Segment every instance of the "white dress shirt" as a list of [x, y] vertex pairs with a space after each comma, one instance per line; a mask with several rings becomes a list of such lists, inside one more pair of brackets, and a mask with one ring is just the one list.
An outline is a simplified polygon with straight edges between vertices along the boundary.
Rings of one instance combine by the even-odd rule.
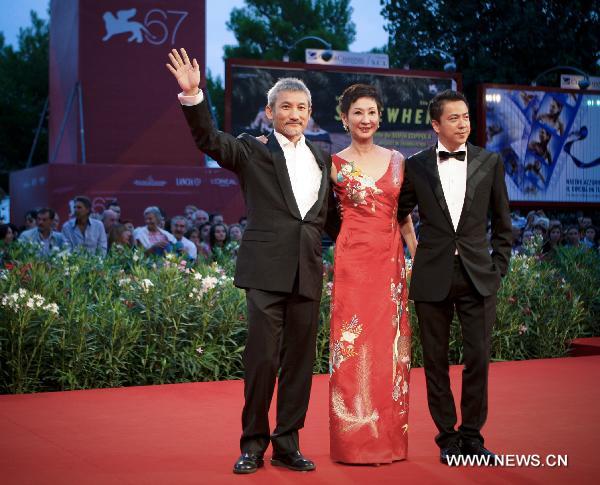
[[[438, 171], [445, 198], [454, 228], [456, 231], [463, 207], [466, 190], [467, 166], [466, 156], [464, 162], [454, 158], [450, 158], [441, 162], [439, 156], [439, 151], [451, 152], [438, 141], [436, 153]], [[467, 151], [466, 144], [462, 144], [456, 151]]]
[[304, 135], [302, 135], [299, 141], [295, 144], [283, 135], [275, 131], [274, 134], [284, 153], [287, 168], [294, 196], [302, 218], [304, 218], [310, 209], [318, 199], [318, 194], [321, 182], [322, 173], [312, 152], [306, 144]]
[[[294, 197], [296, 201], [300, 214], [303, 219], [317, 200], [322, 176], [321, 170], [313, 154], [307, 145], [303, 134], [299, 141], [295, 144], [283, 135], [275, 131], [273, 132], [283, 151]], [[198, 94], [194, 96], [187, 96], [182, 93], [178, 95], [179, 100], [182, 105], [189, 106], [194, 106], [205, 100], [201, 89]]]

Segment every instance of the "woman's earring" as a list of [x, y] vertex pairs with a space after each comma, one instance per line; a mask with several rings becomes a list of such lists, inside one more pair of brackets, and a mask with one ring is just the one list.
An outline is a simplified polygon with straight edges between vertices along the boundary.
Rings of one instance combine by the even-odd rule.
[[343, 123], [343, 127], [346, 132], [348, 132], [348, 125], [345, 123]]

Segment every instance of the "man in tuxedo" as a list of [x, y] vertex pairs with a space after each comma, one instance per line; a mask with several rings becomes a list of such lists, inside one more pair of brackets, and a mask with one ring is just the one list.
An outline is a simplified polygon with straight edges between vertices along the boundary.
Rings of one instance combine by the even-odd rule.
[[[447, 90], [436, 95], [428, 105], [433, 128], [438, 136], [437, 144], [408, 158], [405, 167], [405, 175], [399, 200], [398, 219], [402, 220], [418, 204], [421, 223], [419, 240], [411, 280], [409, 298], [414, 301], [419, 324], [423, 349], [429, 409], [439, 432], [435, 439], [441, 451], [439, 460], [447, 465], [450, 455], [489, 455], [492, 462], [495, 455], [485, 448], [481, 430], [487, 418], [487, 388], [492, 328], [496, 317], [496, 295], [501, 279], [507, 272], [511, 249], [512, 230], [502, 157], [466, 142], [470, 132], [468, 105], [465, 97], [458, 92]], [[457, 417], [449, 380], [448, 355], [450, 327], [455, 310], [459, 318], [463, 335], [464, 357], [461, 404], [462, 423], [456, 431]], [[488, 216], [492, 218], [491, 255], [486, 237]]]
[[[303, 136], [311, 113], [311, 95], [303, 82], [293, 78], [280, 79], [269, 91], [266, 114], [273, 123], [274, 130], [264, 143], [245, 133], [236, 138], [215, 129], [199, 86], [200, 76], [196, 59], [192, 64], [183, 48], [180, 55], [175, 49], [168, 55], [172, 64], [166, 64], [182, 88], [179, 98], [196, 144], [202, 150], [238, 176], [245, 200], [248, 220], [238, 255], [234, 284], [245, 289], [248, 309], [248, 334], [243, 360], [245, 371], [245, 403], [242, 416], [241, 456], [232, 468], [235, 474], [253, 473], [263, 465], [263, 455], [271, 441], [273, 445], [272, 464], [299, 471], [315, 470], [315, 464], [300, 453], [298, 430], [303, 427], [310, 395], [322, 281], [321, 235], [327, 218], [331, 161]], [[268, 414], [278, 371], [279, 377], [276, 427], [270, 436]], [[335, 233], [337, 226], [334, 215], [331, 232]]]

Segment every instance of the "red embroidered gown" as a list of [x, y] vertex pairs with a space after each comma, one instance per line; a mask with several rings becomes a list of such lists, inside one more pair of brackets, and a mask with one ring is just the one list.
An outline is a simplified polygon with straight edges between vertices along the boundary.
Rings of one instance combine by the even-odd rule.
[[336, 243], [334, 265], [334, 281], [332, 293], [330, 343], [330, 451], [332, 460], [347, 463], [386, 463], [407, 458], [408, 430], [410, 351], [410, 329], [408, 316], [407, 293], [403, 249], [397, 217], [397, 204], [404, 171], [404, 160], [400, 152], [393, 152], [385, 175], [376, 181], [363, 175], [353, 163], [334, 155], [332, 159], [338, 174], [334, 188], [342, 217], [342, 226]]

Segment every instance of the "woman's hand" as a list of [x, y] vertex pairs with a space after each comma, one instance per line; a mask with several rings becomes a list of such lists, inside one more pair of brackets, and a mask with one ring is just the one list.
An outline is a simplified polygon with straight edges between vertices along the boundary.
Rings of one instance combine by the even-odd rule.
[[415, 256], [418, 243], [416, 237], [414, 227], [412, 221], [411, 215], [409, 213], [400, 223], [400, 230], [403, 238], [406, 243], [410, 253], [412, 261], [414, 261]]

